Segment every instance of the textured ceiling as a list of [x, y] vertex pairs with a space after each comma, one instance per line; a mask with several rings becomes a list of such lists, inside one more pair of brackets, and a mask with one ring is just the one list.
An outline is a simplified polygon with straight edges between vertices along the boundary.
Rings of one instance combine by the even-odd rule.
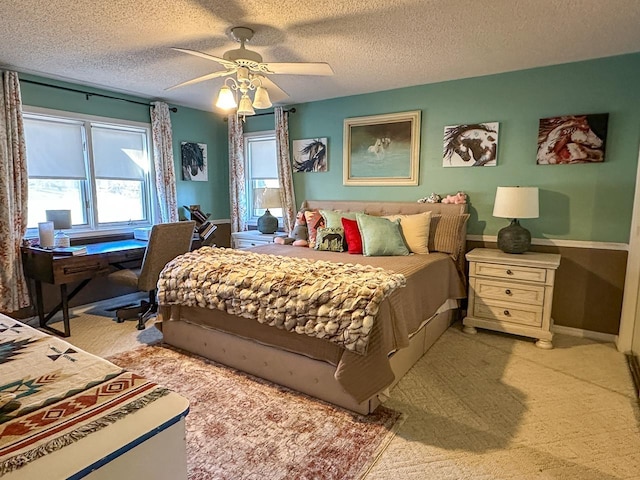
[[227, 50], [239, 47], [228, 35], [232, 26], [249, 26], [257, 32], [247, 48], [258, 51], [267, 62], [329, 62], [336, 74], [331, 77], [276, 75], [269, 76], [290, 96], [285, 104], [304, 102], [562, 63], [640, 51], [640, 1], [636, 0], [348, 0], [224, 0], [72, 0], [1, 0], [0, 5], [0, 66], [60, 79], [213, 111], [211, 103], [223, 79], [216, 79], [166, 92], [169, 86], [221, 69], [219, 64], [171, 50], [170, 46], [193, 49], [220, 56]]

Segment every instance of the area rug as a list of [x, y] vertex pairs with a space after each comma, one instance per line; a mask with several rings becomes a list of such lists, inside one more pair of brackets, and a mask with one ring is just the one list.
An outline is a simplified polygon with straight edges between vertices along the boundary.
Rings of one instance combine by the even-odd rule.
[[113, 363], [136, 372], [185, 396], [190, 402], [190, 412], [186, 419], [189, 480], [294, 479], [361, 479], [388, 445], [403, 420], [402, 414], [382, 406], [369, 416], [362, 416], [330, 405], [197, 356], [162, 345], [151, 345], [108, 357]]

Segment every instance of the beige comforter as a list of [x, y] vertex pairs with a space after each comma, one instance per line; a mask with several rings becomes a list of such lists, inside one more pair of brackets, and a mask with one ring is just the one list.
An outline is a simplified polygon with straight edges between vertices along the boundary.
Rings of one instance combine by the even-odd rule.
[[164, 320], [180, 320], [221, 330], [247, 338], [253, 338], [260, 343], [270, 345], [330, 363], [336, 366], [335, 378], [360, 403], [392, 384], [394, 377], [387, 358], [390, 352], [408, 346], [411, 335], [418, 330], [425, 321], [433, 316], [446, 300], [464, 298], [466, 293], [453, 261], [448, 255], [441, 253], [387, 257], [368, 257], [343, 253], [318, 251], [307, 248], [272, 244], [251, 249], [255, 252], [339, 263], [354, 263], [373, 266], [403, 275], [406, 280], [406, 286], [393, 291], [381, 304], [370, 334], [366, 355], [359, 355], [340, 346], [321, 339], [298, 335], [264, 325], [252, 320], [230, 315], [224, 312], [196, 307], [165, 306], [160, 309]]

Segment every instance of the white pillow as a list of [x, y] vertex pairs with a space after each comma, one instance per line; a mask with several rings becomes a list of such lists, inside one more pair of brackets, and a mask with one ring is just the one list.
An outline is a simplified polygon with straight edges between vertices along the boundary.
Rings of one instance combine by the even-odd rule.
[[386, 216], [384, 217], [392, 221], [399, 219], [403, 236], [411, 252], [418, 254], [428, 254], [429, 233], [431, 217], [431, 211], [408, 215], [404, 214]]

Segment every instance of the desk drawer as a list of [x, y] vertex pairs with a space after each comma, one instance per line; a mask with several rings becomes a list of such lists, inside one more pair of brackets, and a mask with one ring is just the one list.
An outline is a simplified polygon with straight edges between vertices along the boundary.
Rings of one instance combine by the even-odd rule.
[[474, 269], [470, 274], [472, 275], [510, 279], [514, 280], [529, 281], [544, 283], [546, 280], [546, 269], [542, 268], [516, 266], [477, 262]]
[[140, 248], [140, 249], [112, 252], [108, 253], [108, 263], [113, 264], [119, 263], [123, 263], [135, 261], [140, 261], [144, 258], [145, 248]]
[[76, 257], [66, 258], [63, 261], [53, 260], [53, 279], [55, 284], [69, 283], [108, 274], [110, 270], [107, 257], [90, 255], [85, 257], [81, 256]]
[[527, 305], [515, 305], [507, 302], [503, 302], [486, 299], [476, 299], [474, 306], [473, 316], [481, 318], [489, 319], [523, 325], [538, 327], [542, 326], [542, 307], [531, 306]]
[[506, 302], [514, 302], [532, 305], [536, 305], [543, 306], [545, 291], [545, 286], [521, 284], [511, 282], [492, 280], [481, 278], [476, 278], [474, 287], [476, 298], [487, 298], [505, 301]]

